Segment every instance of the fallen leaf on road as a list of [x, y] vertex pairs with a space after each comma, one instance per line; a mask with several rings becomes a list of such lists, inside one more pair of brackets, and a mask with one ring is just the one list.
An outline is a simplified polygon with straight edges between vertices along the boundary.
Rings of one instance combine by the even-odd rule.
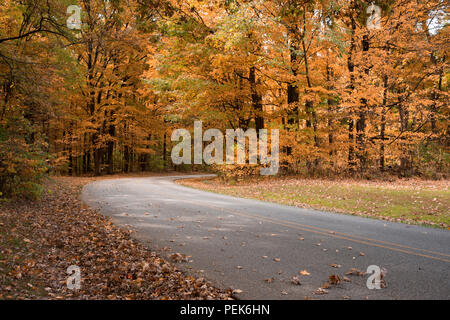
[[328, 282], [326, 282], [322, 284], [321, 288], [323, 289], [327, 289], [331, 287], [331, 284]]
[[295, 276], [291, 278], [291, 283], [295, 285], [301, 285], [300, 278], [299, 280], [298, 276]]
[[175, 254], [170, 255], [170, 259], [175, 262], [184, 262], [188, 261], [188, 257], [186, 255], [178, 253], [173, 253]]
[[333, 285], [337, 285], [337, 284], [341, 283], [341, 279], [339, 275], [334, 274], [329, 276], [329, 283]]
[[306, 270], [301, 270], [299, 273], [300, 275], [307, 276], [311, 274]]
[[319, 295], [328, 294], [328, 291], [327, 290], [322, 288], [318, 288], [314, 293], [314, 294]]
[[352, 275], [363, 276], [365, 275], [365, 272], [363, 272], [355, 268], [351, 268], [347, 273], [344, 274], [348, 275]]

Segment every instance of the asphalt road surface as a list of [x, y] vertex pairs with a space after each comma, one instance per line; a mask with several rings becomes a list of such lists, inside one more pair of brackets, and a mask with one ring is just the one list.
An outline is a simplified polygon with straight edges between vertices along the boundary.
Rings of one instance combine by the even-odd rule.
[[[247, 299], [450, 299], [450, 231], [409, 225], [299, 208], [228, 196], [196, 190], [175, 184], [174, 180], [193, 176], [174, 176], [170, 177], [131, 178], [98, 181], [88, 185], [83, 189], [82, 198], [85, 203], [100, 210], [104, 215], [111, 216], [114, 223], [131, 228], [135, 237], [150, 248], [159, 250], [167, 256], [177, 253], [188, 256], [187, 261], [177, 264], [180, 269], [207, 279], [217, 286], [236, 290], [238, 298]], [[369, 290], [366, 283], [370, 275], [344, 275], [353, 268], [364, 272], [373, 264], [383, 271], [386, 288]], [[326, 294], [318, 294], [317, 289], [327, 282], [330, 275], [338, 275], [342, 282], [328, 288]], [[291, 283], [293, 277], [297, 277], [301, 285]], [[304, 275], [298, 273], [305, 270]]]

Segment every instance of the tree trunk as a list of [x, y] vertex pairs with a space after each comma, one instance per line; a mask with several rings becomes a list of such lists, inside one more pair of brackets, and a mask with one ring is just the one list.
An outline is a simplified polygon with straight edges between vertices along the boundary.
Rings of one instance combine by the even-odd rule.
[[[347, 65], [350, 76], [350, 82], [348, 87], [352, 93], [354, 89], [354, 83], [355, 79], [354, 72], [355, 66], [353, 61], [353, 57], [356, 46], [355, 45], [356, 21], [354, 15], [354, 11], [356, 11], [356, 4], [355, 0], [352, 0], [350, 8], [351, 9], [349, 14], [351, 23], [351, 36], [350, 47], [347, 61]], [[349, 142], [348, 153], [348, 161], [349, 171], [353, 172], [356, 164], [355, 160], [354, 141], [354, 129], [353, 110], [349, 110], [348, 123], [348, 138]]]
[[167, 170], [167, 146], [166, 139], [167, 141], [167, 136], [166, 132], [164, 132], [163, 139], [163, 167], [164, 171]]
[[[289, 107], [289, 111], [287, 116], [287, 120], [288, 130], [292, 130], [293, 125], [297, 128], [299, 123], [298, 114], [299, 92], [297, 83], [289, 83], [287, 89], [287, 102]], [[290, 64], [293, 76], [295, 77], [297, 76], [298, 54], [298, 45], [293, 37], [291, 38], [290, 53]], [[292, 154], [292, 146], [286, 146], [285, 151], [288, 156]]]
[[258, 92], [257, 86], [258, 82], [256, 80], [256, 68], [251, 66], [249, 74], [249, 79], [251, 90], [252, 105], [254, 113], [255, 113], [255, 126], [258, 137], [259, 135], [259, 131], [260, 129], [264, 129], [264, 124], [263, 109], [262, 98], [260, 94]]
[[[367, 157], [368, 157], [366, 149], [366, 120], [367, 115], [366, 115], [368, 108], [368, 102], [365, 98], [361, 99], [361, 104], [360, 109], [358, 113], [358, 119], [356, 123], [356, 128], [357, 136], [356, 140], [357, 144], [357, 154], [361, 171], [365, 171], [367, 164]], [[362, 44], [363, 52], [368, 52], [370, 48], [370, 43], [368, 35], [363, 36]], [[370, 66], [365, 69], [366, 76], [370, 74]]]
[[101, 170], [103, 154], [103, 148], [99, 148], [94, 150], [94, 172], [95, 176], [100, 176], [101, 174]]
[[380, 135], [380, 153], [379, 157], [380, 171], [384, 172], [385, 170], [385, 144], [386, 136], [385, 138], [386, 120], [387, 97], [388, 89], [388, 79], [387, 75], [385, 75], [383, 85], [384, 89], [383, 96], [383, 103], [381, 113]]
[[111, 112], [111, 116], [108, 134], [109, 132], [110, 139], [107, 144], [107, 148], [108, 168], [108, 174], [113, 174], [114, 172], [114, 146], [115, 144], [113, 140], [112, 140], [115, 136], [115, 127], [113, 123], [112, 125], [113, 118], [112, 120], [113, 112]]
[[[335, 102], [332, 96], [327, 97], [328, 113], [328, 124], [327, 122], [328, 130], [328, 138], [329, 150], [330, 162], [331, 166], [334, 166], [334, 162], [333, 157], [335, 156], [334, 137], [334, 127], [333, 118], [334, 108]], [[328, 83], [327, 87], [329, 91], [333, 90], [334, 88], [331, 81], [333, 76], [333, 72], [332, 68], [328, 65], [328, 61], [327, 60], [326, 75], [327, 83]]]

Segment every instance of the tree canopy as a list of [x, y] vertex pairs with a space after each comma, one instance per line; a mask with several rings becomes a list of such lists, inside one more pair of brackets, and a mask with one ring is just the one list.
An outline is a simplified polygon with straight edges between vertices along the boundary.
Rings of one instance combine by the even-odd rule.
[[[449, 40], [448, 3], [442, 0], [381, 0], [372, 2], [360, 0], [165, 0], [75, 0], [3, 0], [0, 8], [0, 196], [39, 195], [39, 181], [48, 171], [72, 175], [112, 173], [180, 168], [170, 161], [171, 133], [176, 128], [193, 128], [194, 121], [201, 120], [208, 128], [279, 129], [282, 173], [310, 175], [347, 174], [367, 175], [386, 172], [403, 176], [420, 175], [435, 178], [448, 175], [450, 166], [448, 67]], [[252, 165], [224, 165], [212, 169], [227, 174], [251, 174], [255, 172]], [[69, 29], [67, 7], [77, 4], [81, 9], [81, 29]]]

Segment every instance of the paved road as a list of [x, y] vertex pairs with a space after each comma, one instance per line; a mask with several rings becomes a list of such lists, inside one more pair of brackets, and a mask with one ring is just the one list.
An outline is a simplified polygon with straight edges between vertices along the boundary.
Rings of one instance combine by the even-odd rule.
[[[181, 186], [174, 183], [179, 177], [132, 178], [100, 181], [88, 185], [84, 188], [82, 197], [86, 204], [100, 209], [102, 213], [111, 217], [116, 224], [129, 226], [136, 231], [134, 235], [150, 247], [161, 251], [165, 254], [181, 253], [191, 256], [188, 262], [178, 264], [180, 268], [206, 278], [221, 287], [243, 290], [237, 296], [243, 299], [302, 299], [306, 297], [321, 299], [450, 299], [450, 231], [440, 230], [292, 207], [204, 192]], [[368, 276], [348, 276], [351, 282], [345, 281], [328, 289], [328, 294], [320, 295], [313, 294], [333, 273], [342, 276], [353, 267], [365, 271], [369, 265], [377, 265], [386, 270], [387, 287], [380, 290], [369, 290], [366, 285]], [[294, 276], [298, 276], [302, 285], [293, 285], [290, 280]], [[300, 270], [306, 270], [310, 275], [299, 275]]]

